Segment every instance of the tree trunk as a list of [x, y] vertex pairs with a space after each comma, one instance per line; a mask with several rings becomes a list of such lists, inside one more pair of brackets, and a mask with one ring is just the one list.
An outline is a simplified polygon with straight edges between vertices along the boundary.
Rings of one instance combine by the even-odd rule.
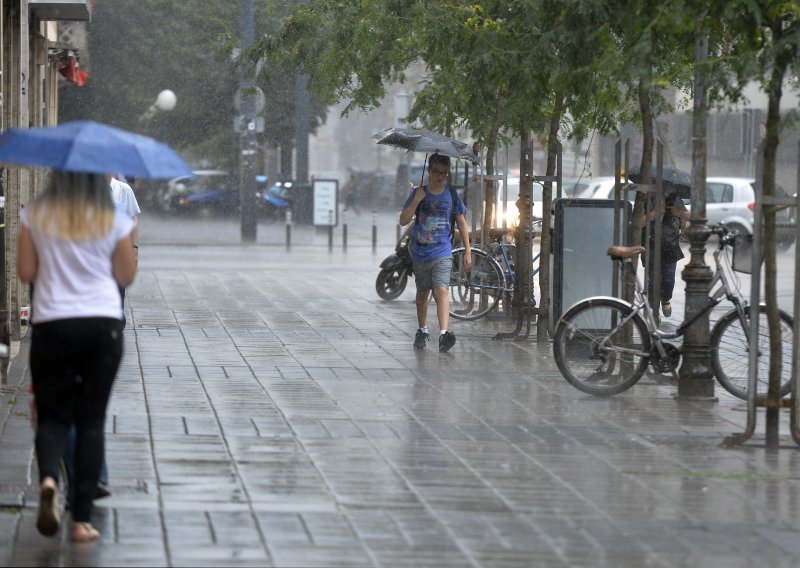
[[[539, 273], [540, 298], [537, 322], [537, 340], [542, 341], [547, 340], [550, 326], [550, 306], [552, 293], [550, 285], [551, 279], [550, 263], [551, 249], [551, 235], [552, 182], [547, 181], [543, 184], [542, 207], [542, 226], [540, 244]], [[545, 176], [552, 176], [556, 173], [558, 146], [558, 136], [564, 101], [564, 96], [559, 93], [556, 98], [550, 121], [548, 135], [548, 152]]]
[[[481, 242], [485, 244], [489, 242], [489, 230], [495, 223], [496, 213], [502, 205], [497, 202], [497, 182], [493, 180], [486, 180], [484, 186], [485, 191], [484, 208], [484, 216], [481, 234]], [[487, 145], [487, 155], [485, 172], [489, 175], [496, 174], [494, 162], [496, 157], [497, 141], [500, 122], [500, 118], [504, 104], [504, 100], [501, 95], [498, 99], [496, 111]], [[507, 187], [503, 189], [507, 191]]]
[[528, 305], [532, 282], [532, 239], [527, 236], [530, 225], [532, 194], [533, 163], [532, 158], [533, 151], [532, 136], [530, 128], [523, 128], [520, 139], [520, 185], [519, 198], [516, 204], [520, 214], [520, 219], [515, 234], [516, 249], [515, 263], [516, 275], [513, 293], [515, 310]]
[[[640, 172], [640, 185], [649, 185], [653, 183], [652, 173], [654, 141], [654, 133], [651, 88], [652, 83], [650, 73], [640, 79], [638, 89], [638, 97], [640, 113], [642, 121], [642, 134], [643, 138], [641, 159], [639, 172]], [[641, 244], [641, 236], [643, 225], [643, 218], [645, 211], [646, 193], [636, 192], [631, 224], [631, 244], [635, 246]], [[626, 270], [623, 286], [623, 298], [628, 301], [633, 301], [635, 284], [634, 283], [635, 274]]]
[[287, 180], [292, 179], [293, 169], [293, 164], [292, 155], [293, 147], [290, 142], [280, 142], [280, 173], [282, 180]]
[[[780, 399], [780, 385], [782, 354], [781, 325], [777, 300], [777, 276], [775, 204], [763, 204], [762, 214], [763, 224], [763, 244], [765, 259], [764, 287], [766, 311], [769, 331], [770, 349], [769, 381], [767, 394], [770, 399]], [[764, 198], [775, 195], [776, 161], [780, 134], [780, 103], [782, 96], [782, 83], [789, 61], [788, 49], [776, 55], [770, 80], [767, 87], [768, 105], [763, 167], [762, 188]], [[767, 447], [777, 449], [779, 444], [778, 433], [779, 408], [767, 408], [765, 426]], [[770, 24], [773, 45], [780, 44], [782, 36], [782, 19], [776, 19]]]
[[[488, 179], [484, 181], [484, 215], [481, 233], [481, 243], [485, 244], [488, 243], [489, 230], [494, 223], [495, 211], [499, 206], [496, 199], [497, 193], [495, 189], [497, 186], [496, 181]], [[485, 170], [487, 175], [493, 175], [496, 173], [494, 164], [496, 152], [496, 143], [497, 139], [496, 132], [493, 132], [488, 140], [487, 147]]]

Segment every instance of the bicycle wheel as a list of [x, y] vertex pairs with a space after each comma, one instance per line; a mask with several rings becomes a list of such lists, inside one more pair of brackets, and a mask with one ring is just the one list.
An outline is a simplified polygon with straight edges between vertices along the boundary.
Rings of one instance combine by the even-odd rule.
[[559, 320], [554, 335], [554, 357], [558, 367], [565, 379], [578, 389], [592, 395], [605, 396], [617, 394], [633, 386], [643, 375], [649, 362], [650, 338], [645, 322], [638, 313], [634, 313], [631, 306], [621, 301], [608, 298], [589, 299], [572, 306]]
[[[750, 325], [750, 308], [746, 307], [745, 312], [747, 335], [735, 309], [727, 313], [714, 325], [710, 341], [712, 366], [719, 382], [728, 392], [741, 399], [747, 399], [749, 356], [750, 351], [748, 340]], [[780, 309], [782, 356], [780, 393], [782, 397], [788, 395], [791, 390], [793, 335], [793, 318]], [[758, 361], [758, 394], [766, 396], [770, 361], [769, 333], [767, 325], [767, 316], [762, 303], [759, 313]]]
[[499, 265], [483, 250], [472, 249], [472, 267], [469, 272], [465, 272], [463, 266], [464, 248], [457, 248], [452, 252], [453, 262], [450, 284], [450, 300], [449, 313], [453, 318], [463, 320], [474, 320], [484, 316], [496, 308], [505, 284], [503, 272]]

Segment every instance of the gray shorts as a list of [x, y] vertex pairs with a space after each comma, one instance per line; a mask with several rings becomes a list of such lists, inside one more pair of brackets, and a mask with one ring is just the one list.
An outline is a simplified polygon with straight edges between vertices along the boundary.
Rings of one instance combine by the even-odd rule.
[[416, 286], [418, 291], [424, 291], [431, 290], [435, 287], [449, 287], [452, 269], [452, 256], [447, 256], [428, 261], [413, 261]]

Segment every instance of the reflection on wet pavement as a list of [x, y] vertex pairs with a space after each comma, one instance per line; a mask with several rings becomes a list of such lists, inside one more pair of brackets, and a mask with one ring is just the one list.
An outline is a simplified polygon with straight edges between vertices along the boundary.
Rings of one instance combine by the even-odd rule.
[[[666, 377], [646, 377], [630, 391], [612, 398], [594, 398], [576, 391], [558, 375], [548, 343], [492, 341], [494, 333], [514, 327], [509, 319], [452, 323], [459, 342], [448, 354], [411, 350], [414, 328], [413, 285], [395, 302], [379, 301], [373, 286], [383, 249], [372, 255], [368, 247], [330, 255], [319, 249], [285, 250], [259, 246], [153, 247], [142, 256], [141, 274], [130, 291], [125, 357], [109, 410], [107, 442], [113, 496], [97, 503], [96, 524], [103, 534], [102, 544], [89, 550], [42, 538], [35, 532], [35, 491], [29, 488], [13, 548], [6, 533], [0, 561], [12, 565], [437, 566], [792, 566], [800, 563], [800, 455], [782, 428], [784, 449], [773, 455], [763, 450], [763, 436], [745, 448], [721, 449], [722, 438], [744, 427], [742, 405], [718, 388], [716, 404], [674, 400], [676, 385]], [[12, 527], [11, 514], [0, 514], [1, 529]]]

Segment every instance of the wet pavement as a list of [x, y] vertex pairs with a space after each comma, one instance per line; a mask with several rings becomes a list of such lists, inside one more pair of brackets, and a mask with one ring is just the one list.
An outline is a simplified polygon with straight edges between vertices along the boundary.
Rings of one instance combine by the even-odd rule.
[[[287, 252], [282, 224], [259, 227], [259, 244], [238, 245], [238, 226], [222, 221], [205, 225], [156, 219], [143, 221], [140, 274], [128, 293], [125, 355], [108, 411], [107, 451], [113, 495], [96, 503], [94, 522], [104, 536], [97, 545], [71, 544], [64, 528], [56, 538], [40, 537], [35, 528], [38, 476], [33, 455], [26, 367], [27, 339], [18, 344], [8, 383], [0, 391], [0, 565], [17, 566], [659, 566], [797, 566], [800, 562], [800, 453], [788, 435], [788, 413], [782, 416], [782, 448], [774, 453], [763, 448], [763, 415], [754, 439], [744, 447], [723, 448], [723, 438], [744, 429], [744, 405], [717, 387], [717, 403], [675, 400], [676, 384], [665, 376], [647, 376], [628, 392], [605, 400], [580, 393], [558, 375], [548, 342], [492, 340], [495, 333], [512, 329], [514, 322], [501, 315], [476, 322], [452, 322], [458, 341], [450, 353], [411, 349], [415, 327], [412, 283], [395, 302], [380, 301], [373, 288], [380, 261], [393, 249], [394, 215], [380, 215], [379, 246], [372, 253], [370, 214], [353, 219], [347, 252], [343, 252], [339, 232], [329, 254], [326, 232], [298, 227]], [[184, 245], [170, 244], [178, 234]]]

